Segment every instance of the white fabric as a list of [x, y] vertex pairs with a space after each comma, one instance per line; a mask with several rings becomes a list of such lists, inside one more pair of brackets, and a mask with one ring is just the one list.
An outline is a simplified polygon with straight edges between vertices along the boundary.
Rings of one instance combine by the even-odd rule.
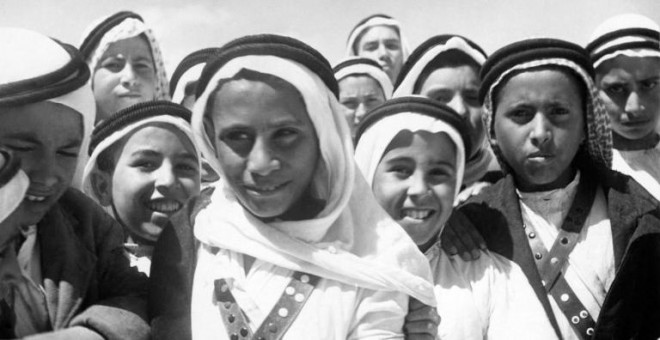
[[456, 203], [462, 182], [465, 164], [465, 155], [464, 144], [459, 132], [455, 128], [441, 120], [430, 116], [413, 112], [402, 112], [385, 117], [376, 122], [367, 129], [362, 135], [356, 147], [355, 154], [355, 160], [358, 167], [361, 171], [370, 187], [372, 187], [375, 174], [377, 168], [384, 155], [385, 151], [391, 142], [399, 132], [406, 130], [413, 132], [422, 131], [426, 131], [432, 133], [437, 133], [442, 132], [447, 134], [456, 146], [456, 179], [455, 202]]
[[486, 57], [480, 52], [472, 47], [463, 39], [459, 37], [451, 37], [445, 44], [433, 46], [414, 64], [396, 89], [393, 95], [394, 98], [413, 94], [415, 84], [426, 66], [441, 53], [453, 50], [458, 50], [463, 52], [476, 61], [479, 65], [483, 65], [486, 59]]
[[0, 187], [0, 223], [6, 219], [10, 214], [16, 210], [23, 200], [23, 198], [29, 186], [29, 180], [27, 176], [23, 171], [19, 169], [15, 176], [11, 179], [5, 185]]
[[[602, 304], [615, 276], [615, 269], [612, 237], [610, 220], [607, 214], [607, 203], [603, 190], [599, 187], [594, 201], [579, 237], [577, 244], [569, 256], [567, 265], [562, 271], [564, 277], [572, 289], [594, 320], [597, 320]], [[580, 175], [579, 173], [573, 181], [564, 188], [543, 192], [526, 193], [518, 192], [523, 220], [527, 228], [527, 232], [535, 232], [546, 248], [551, 249], [576, 194]], [[564, 339], [580, 339], [573, 328], [569, 319], [565, 316], [552, 296], [548, 294], [551, 306], [558, 323]]]
[[[196, 147], [195, 140], [190, 124], [182, 118], [166, 115], [159, 115], [140, 120], [126, 126], [121, 129], [114, 132], [99, 143], [98, 144], [89, 158], [84, 169], [84, 174], [82, 184], [82, 188], [85, 193], [96, 202], [101, 203], [92, 185], [91, 179], [94, 173], [98, 173], [100, 171], [97, 166], [97, 159], [100, 154], [109, 147], [126, 136], [138, 130], [148, 126], [161, 123], [171, 125], [181, 131], [187, 136], [194, 147], [198, 161], [198, 165], [201, 174], [201, 151]], [[200, 177], [197, 181], [201, 181]]]
[[[339, 69], [335, 74], [335, 78], [338, 82], [349, 76], [355, 75], [366, 74], [378, 82], [384, 94], [386, 100], [392, 98], [393, 87], [392, 83], [387, 74], [381, 69], [372, 65], [360, 63], [362, 64], [355, 64]], [[350, 58], [343, 60], [339, 63], [352, 59]]]
[[[198, 214], [194, 222], [194, 235], [201, 242], [193, 286], [192, 319], [214, 308], [215, 314], [207, 316], [215, 321], [214, 325], [193, 323], [193, 332], [204, 332], [205, 327], [215, 327], [222, 324], [217, 308], [211, 300], [212, 290], [208, 284], [222, 275], [230, 275], [233, 280], [240, 279], [240, 270], [222, 273], [213, 262], [231, 254], [246, 254], [267, 262], [264, 274], [275, 275], [283, 271], [298, 270], [320, 276], [326, 282], [317, 287], [318, 302], [311, 301], [311, 305], [335, 305], [360, 323], [353, 326], [356, 330], [372, 327], [359, 317], [363, 308], [372, 309], [377, 315], [393, 308], [391, 300], [402, 304], [404, 312], [393, 311], [396, 315], [390, 320], [385, 320], [399, 326], [407, 307], [406, 294], [430, 305], [435, 305], [429, 267], [423, 255], [401, 227], [396, 224], [376, 202], [364, 180], [356, 174], [350, 133], [339, 103], [317, 75], [296, 62], [272, 56], [244, 56], [231, 60], [216, 72], [195, 105], [192, 119], [193, 131], [204, 156], [221, 178], [215, 185], [210, 204]], [[275, 75], [296, 87], [301, 94], [319, 141], [320, 158], [313, 183], [313, 192], [326, 202], [324, 209], [313, 219], [298, 221], [281, 221], [265, 224], [242, 207], [227, 184], [213, 146], [205, 132], [203, 120], [209, 95], [216, 90], [217, 80], [230, 78], [242, 69]], [[384, 301], [366, 304], [353, 298], [337, 300], [331, 292], [348, 291], [348, 286], [357, 294], [385, 296]], [[316, 311], [311, 307], [308, 313], [302, 313], [291, 329], [316, 327], [299, 320], [327, 320], [326, 310]], [[391, 327], [379, 320], [372, 320], [376, 325], [374, 330], [389, 331]], [[209, 246], [222, 249], [217, 256], [212, 256]], [[269, 290], [274, 299], [280, 296], [281, 290]], [[350, 334], [338, 334], [337, 337], [346, 338]], [[260, 308], [268, 307], [257, 301]], [[227, 333], [219, 332], [216, 337]]]
[[350, 34], [347, 42], [346, 55], [349, 56], [354, 56], [358, 55], [353, 48], [357, 38], [362, 36], [363, 32], [375, 26], [387, 26], [394, 27], [398, 32], [401, 45], [403, 59], [404, 63], [410, 53], [407, 40], [402, 31], [400, 23], [397, 20], [383, 17], [374, 17], [353, 29]]
[[428, 250], [426, 254], [433, 272], [435, 284], [435, 293], [438, 304], [438, 312], [441, 318], [438, 330], [438, 338], [444, 340], [490, 339], [495, 340], [524, 339], [532, 337], [536, 339], [557, 339], [556, 334], [525, 275], [517, 264], [497, 254], [482, 250], [479, 260], [465, 261], [455, 256], [447, 256], [438, 243]]
[[613, 149], [613, 169], [630, 176], [636, 181], [660, 202], [660, 142], [653, 148], [643, 150], [627, 151]]
[[[305, 304], [295, 321], [284, 335], [283, 340], [314, 339], [402, 339], [401, 332], [404, 317], [407, 312], [408, 296], [395, 292], [377, 291], [362, 289], [350, 284], [341, 283], [335, 280], [321, 279]], [[229, 337], [220, 318], [218, 308], [225, 308], [210, 302], [209, 297], [214, 288], [214, 278], [227, 278], [232, 294], [247, 317], [251, 329], [256, 330], [273, 307], [287, 286], [293, 271], [256, 258], [247, 275], [243, 268], [243, 255], [229, 250], [220, 250], [216, 255], [204, 248], [199, 248], [194, 281], [197, 289], [193, 289], [192, 302], [192, 338], [196, 340], [203, 339], [224, 339]]]
[[190, 68], [183, 73], [179, 79], [176, 87], [171, 95], [172, 97], [172, 101], [176, 103], [181, 103], [185, 95], [185, 88], [188, 82], [198, 80], [205, 65], [205, 63], [201, 63]]
[[[648, 41], [653, 41], [657, 43], [660, 38], [660, 26], [649, 18], [638, 14], [627, 13], [615, 16], [607, 20], [597, 27], [592, 35], [590, 41], [593, 41], [602, 36], [609, 33], [628, 28], [645, 28], [659, 32], [658, 36], [655, 40], [647, 37], [637, 36], [625, 36], [609, 41], [595, 49], [592, 53], [597, 53], [611, 47], [629, 42]], [[615, 58], [621, 55], [632, 57], [660, 57], [660, 46], [655, 49], [629, 49], [616, 51], [605, 55], [594, 61], [594, 67], [596, 68], [605, 61]]]
[[[146, 36], [151, 52], [153, 59], [156, 77], [155, 91], [156, 93], [154, 100], [170, 100], [169, 92], [169, 84], [160, 47], [152, 31], [141, 21], [135, 18], [127, 18], [106, 32], [100, 40], [87, 61], [92, 75], [90, 81], [92, 82], [97, 66], [105, 52], [111, 44], [118, 41], [136, 37], [142, 34]], [[92, 30], [107, 18], [103, 18], [88, 27], [82, 37], [82, 42], [87, 37]]]

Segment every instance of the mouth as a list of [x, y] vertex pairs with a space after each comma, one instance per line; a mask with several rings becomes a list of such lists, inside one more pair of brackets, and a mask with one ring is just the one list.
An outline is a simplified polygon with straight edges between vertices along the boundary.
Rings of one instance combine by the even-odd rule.
[[265, 196], [275, 194], [289, 184], [289, 181], [283, 183], [274, 185], [250, 185], [244, 184], [243, 187], [249, 192], [255, 195], [260, 196]]
[[140, 98], [142, 97], [140, 93], [128, 92], [130, 93], [123, 93], [118, 95], [118, 97], [123, 98]]
[[401, 212], [401, 218], [407, 218], [420, 221], [423, 221], [428, 219], [435, 214], [435, 210], [431, 209], [409, 208], [404, 208]]
[[165, 214], [171, 214], [176, 212], [183, 208], [183, 204], [177, 201], [169, 199], [155, 199], [157, 200], [152, 200], [146, 203], [147, 208], [153, 211], [158, 212]]
[[535, 161], [544, 161], [549, 160], [555, 157], [555, 155], [551, 153], [543, 152], [536, 152], [531, 154], [526, 157], [530, 160]]
[[35, 195], [26, 194], [25, 197], [26, 200], [30, 202], [41, 202], [45, 200], [46, 200], [47, 196]]
[[25, 200], [32, 203], [39, 203], [47, 200], [49, 197], [53, 195], [53, 191], [47, 191], [39, 189], [36, 189], [32, 190], [28, 190], [28, 191], [25, 195], [24, 200]]
[[650, 121], [648, 120], [634, 120], [636, 121], [631, 121], [621, 122], [621, 125], [629, 127], [637, 127], [646, 125], [650, 123]]

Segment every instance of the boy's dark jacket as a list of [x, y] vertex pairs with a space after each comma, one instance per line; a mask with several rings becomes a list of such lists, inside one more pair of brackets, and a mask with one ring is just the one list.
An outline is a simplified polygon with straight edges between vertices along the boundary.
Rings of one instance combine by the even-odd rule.
[[[147, 278], [129, 265], [129, 261], [123, 250], [124, 234], [119, 224], [100, 207], [82, 193], [74, 189], [69, 189], [47, 213], [38, 224], [38, 239], [40, 243], [42, 275], [44, 289], [52, 327], [60, 332], [41, 335], [49, 339], [83, 338], [106, 339], [148, 339], [149, 329], [146, 319], [146, 300]], [[12, 315], [4, 301], [0, 301], [0, 338], [13, 338]], [[93, 331], [99, 335], [87, 332], [80, 333], [72, 326], [82, 326]]]
[[[626, 175], [601, 167], [581, 165], [581, 179], [596, 180], [605, 193], [611, 226], [614, 251], [616, 276], [607, 294], [598, 319], [593, 339], [657, 339], [660, 335], [660, 204], [643, 187]], [[489, 249], [517, 263], [525, 273], [537, 296], [542, 303], [548, 315], [553, 314], [524, 231], [519, 203], [513, 177], [508, 175], [477, 196], [473, 197], [460, 207], [459, 211], [473, 223], [484, 237]], [[551, 317], [551, 321], [558, 333], [556, 321]]]

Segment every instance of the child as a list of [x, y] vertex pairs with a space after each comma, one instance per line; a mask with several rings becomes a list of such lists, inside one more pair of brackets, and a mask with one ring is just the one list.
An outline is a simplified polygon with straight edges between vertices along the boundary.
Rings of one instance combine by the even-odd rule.
[[611, 338], [657, 338], [660, 334], [660, 294], [657, 288], [660, 284], [660, 204], [631, 178], [610, 170], [611, 154], [611, 136], [607, 115], [592, 81], [593, 70], [586, 50], [574, 44], [556, 39], [531, 39], [508, 45], [494, 53], [483, 66], [480, 98], [485, 104], [486, 125], [491, 144], [506, 176], [458, 209], [482, 232], [489, 249], [517, 263], [526, 275], [556, 332], [562, 339]]
[[96, 123], [108, 118], [116, 112], [127, 107], [140, 102], [155, 100], [169, 100], [168, 82], [160, 49], [152, 31], [148, 28], [138, 14], [126, 11], [122, 11], [103, 19], [98, 23], [93, 24], [84, 35], [80, 48], [81, 53], [88, 64], [92, 74], [91, 83], [97, 107]]
[[200, 189], [200, 155], [194, 143], [190, 123], [190, 111], [180, 105], [165, 101], [155, 101], [136, 104], [118, 112], [106, 120], [97, 125], [93, 132], [89, 159], [84, 178], [84, 191], [105, 208], [124, 227], [127, 237], [125, 246], [133, 265], [148, 276], [149, 272], [152, 249], [162, 230], [173, 215], [183, 212], [183, 207], [189, 198], [198, 194]]
[[356, 175], [350, 134], [337, 99], [337, 85], [329, 64], [316, 50], [294, 39], [272, 35], [257, 35], [237, 39], [225, 45], [220, 53], [207, 63], [198, 85], [198, 100], [193, 111], [193, 131], [205, 157], [222, 178], [212, 188], [190, 202], [189, 215], [172, 221], [173, 228], [165, 228], [155, 249], [151, 271], [150, 304], [154, 337], [161, 339], [263, 337], [289, 339], [344, 339], [401, 337], [404, 318], [407, 312], [409, 294], [426, 304], [435, 305], [429, 269], [423, 256], [400, 228], [378, 206], [360, 175]]
[[608, 19], [595, 30], [593, 38], [587, 48], [590, 52], [592, 62], [596, 71], [596, 83], [601, 98], [605, 104], [612, 124], [613, 136], [613, 169], [619, 171], [632, 177], [652, 194], [656, 199], [660, 200], [660, 136], [656, 129], [660, 119], [660, 43], [660, 27], [650, 19], [637, 14], [624, 14]]
[[352, 57], [342, 61], [333, 68], [334, 74], [339, 86], [339, 101], [345, 109], [345, 115], [351, 131], [353, 137], [355, 133], [355, 128], [368, 112], [390, 98], [393, 90], [392, 84], [387, 75], [375, 61], [367, 58]]
[[476, 261], [467, 261], [445, 255], [436, 241], [452, 211], [462, 181], [466, 154], [471, 148], [467, 125], [457, 113], [441, 103], [421, 97], [401, 97], [392, 100], [374, 110], [359, 126], [355, 160], [370, 185], [378, 202], [403, 228], [427, 257], [433, 272], [438, 310], [441, 317], [438, 333], [439, 339], [519, 339], [533, 334], [538, 338], [556, 339], [548, 321], [525, 276], [517, 265], [503, 257], [486, 251]]
[[392, 83], [395, 83], [402, 66], [409, 54], [409, 51], [406, 40], [401, 31], [400, 23], [392, 17], [382, 14], [374, 14], [360, 21], [350, 32], [347, 42], [347, 56], [357, 56], [369, 58], [376, 61], [388, 75]]
[[94, 99], [88, 84], [89, 70], [75, 48], [28, 30], [3, 27], [0, 31], [1, 62], [4, 67], [0, 69], [0, 143], [10, 149], [21, 162], [21, 169], [29, 176], [30, 184], [13, 227], [26, 227], [19, 233], [11, 230], [6, 232], [16, 235], [0, 253], [10, 252], [17, 260], [3, 263], [1, 271], [15, 273], [16, 280], [6, 283], [0, 301], [0, 338], [21, 338], [30, 336], [63, 339], [146, 339], [150, 335], [146, 319], [146, 277], [130, 267], [122, 249], [122, 231], [115, 221], [83, 194], [70, 187], [81, 147], [94, 116]]

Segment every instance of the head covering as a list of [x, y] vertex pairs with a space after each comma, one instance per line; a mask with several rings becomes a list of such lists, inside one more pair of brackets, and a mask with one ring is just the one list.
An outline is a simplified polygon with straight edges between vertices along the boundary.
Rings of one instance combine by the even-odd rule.
[[471, 60], [481, 66], [485, 61], [487, 57], [486, 53], [477, 44], [466, 38], [458, 35], [439, 35], [430, 38], [415, 49], [403, 65], [400, 73], [395, 85], [395, 90], [394, 97], [406, 96], [414, 94], [416, 85], [421, 75], [430, 63], [442, 58], [442, 53], [450, 51], [459, 51], [465, 54], [466, 59]]
[[152, 101], [135, 104], [117, 112], [107, 119], [98, 124], [93, 131], [88, 152], [90, 156], [85, 168], [83, 180], [83, 191], [95, 201], [100, 201], [96, 194], [91, 182], [92, 175], [101, 171], [98, 167], [98, 158], [101, 153], [125, 137], [145, 127], [155, 124], [168, 124], [184, 133], [195, 147], [199, 167], [201, 167], [201, 153], [195, 145], [195, 140], [190, 126], [191, 112], [183, 106], [167, 101]]
[[66, 106], [80, 113], [83, 119], [82, 133], [83, 139], [78, 159], [78, 166], [74, 175], [72, 186], [79, 187], [84, 164], [81, 160], [85, 159], [90, 133], [95, 119], [96, 109], [94, 98], [91, 89], [88, 84], [90, 73], [75, 47], [62, 43], [36, 32], [19, 28], [0, 28], [0, 46], [3, 51], [0, 55], [0, 62], [3, 66], [0, 70], [0, 107], [15, 107], [44, 101], [48, 101]]
[[612, 135], [606, 110], [598, 95], [598, 91], [593, 82], [593, 68], [586, 51], [578, 45], [566, 41], [546, 38], [539, 38], [520, 41], [503, 47], [491, 55], [482, 68], [481, 75], [482, 81], [479, 96], [485, 107], [484, 121], [488, 131], [488, 136], [494, 151], [504, 172], [509, 171], [506, 163], [495, 141], [493, 125], [495, 111], [493, 92], [502, 87], [510, 79], [511, 75], [527, 71], [548, 68], [563, 68], [575, 74], [584, 84], [587, 93], [585, 114], [586, 142], [580, 146], [581, 151], [594, 163], [610, 168], [612, 157]]
[[23, 198], [29, 186], [29, 180], [26, 174], [20, 168], [20, 161], [16, 158], [6, 149], [0, 148], [0, 223], [6, 219], [11, 213], [15, 211], [23, 200]]
[[358, 56], [358, 46], [359, 40], [367, 30], [373, 27], [380, 26], [386, 26], [394, 28], [399, 35], [401, 45], [403, 60], [405, 61], [409, 54], [409, 49], [406, 37], [402, 32], [400, 23], [395, 19], [390, 16], [383, 14], [374, 14], [360, 21], [351, 31], [348, 38], [347, 43], [346, 56]]
[[178, 103], [182, 101], [185, 96], [184, 90], [187, 83], [198, 79], [202, 69], [211, 55], [218, 53], [219, 48], [205, 48], [193, 52], [186, 56], [178, 65], [172, 75], [170, 82], [170, 93], [174, 102]]
[[[207, 63], [198, 85], [199, 96], [193, 111], [192, 124], [196, 139], [209, 163], [220, 174], [221, 180], [216, 182], [209, 206], [200, 212], [195, 220], [194, 236], [204, 245], [226, 249], [256, 257], [285, 268], [302, 271], [347, 284], [376, 290], [397, 291], [410, 295], [429, 305], [435, 305], [430, 272], [426, 260], [400, 226], [390, 219], [374, 199], [370, 189], [361, 176], [356, 176], [350, 132], [337, 99], [337, 84], [329, 64], [321, 54], [298, 40], [274, 35], [258, 35], [237, 39], [225, 45], [220, 53]], [[204, 127], [204, 117], [210, 94], [215, 91], [219, 81], [231, 78], [244, 69], [279, 77], [293, 86], [301, 93], [308, 114], [317, 134], [320, 155], [312, 185], [313, 194], [326, 202], [323, 210], [314, 218], [298, 221], [278, 221], [265, 223], [252, 215], [239, 203], [222, 173], [222, 168], [215, 154], [214, 147]]]
[[339, 62], [333, 69], [337, 82], [338, 82], [345, 78], [351, 76], [366, 75], [377, 81], [383, 92], [386, 100], [391, 98], [393, 90], [393, 86], [389, 77], [378, 63], [371, 59], [360, 57], [349, 57]]
[[420, 131], [426, 131], [432, 133], [442, 132], [447, 134], [456, 146], [456, 180], [455, 201], [460, 191], [465, 167], [465, 156], [471, 149], [468, 128], [465, 121], [451, 108], [437, 101], [419, 96], [407, 96], [393, 99], [374, 109], [360, 124], [356, 133], [356, 142], [355, 159], [358, 167], [366, 179], [368, 184], [372, 188], [376, 170], [384, 155], [389, 145], [400, 131], [410, 131], [414, 133]]
[[639, 14], [621, 14], [608, 19], [596, 28], [587, 47], [595, 69], [603, 62], [621, 55], [632, 57], [660, 57], [660, 27], [651, 19]]
[[80, 49], [92, 73], [92, 79], [98, 64], [103, 55], [112, 43], [131, 38], [144, 34], [146, 38], [152, 54], [156, 76], [155, 93], [156, 91], [156, 100], [170, 100], [168, 80], [160, 47], [152, 31], [145, 24], [142, 19], [138, 14], [126, 11], [122, 11], [108, 17], [102, 18], [88, 27], [84, 34]]

